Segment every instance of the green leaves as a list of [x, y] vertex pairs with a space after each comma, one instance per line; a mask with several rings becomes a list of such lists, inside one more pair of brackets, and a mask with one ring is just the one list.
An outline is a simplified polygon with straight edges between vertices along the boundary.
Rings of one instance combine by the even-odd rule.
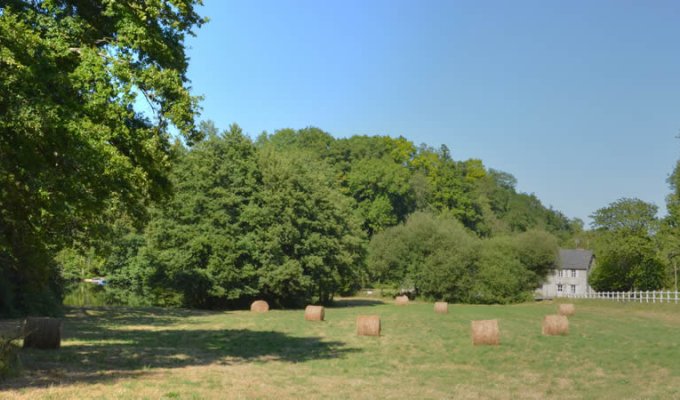
[[[22, 282], [13, 302], [29, 312], [24, 293], [41, 292], [51, 299], [48, 288], [57, 278], [56, 267], [38, 267], [25, 256], [29, 247], [50, 259], [56, 251], [101, 223], [103, 211], [114, 203], [139, 220], [145, 219], [147, 202], [160, 199], [169, 193], [167, 173], [171, 156], [167, 127], [172, 123], [189, 142], [197, 138], [194, 120], [198, 100], [190, 95], [185, 75], [187, 65], [184, 53], [184, 36], [204, 22], [194, 11], [195, 1], [161, 0], [88, 2], [56, 1], [16, 1], [4, 6], [0, 18], [0, 178], [0, 217], [4, 223], [0, 230], [0, 257], [11, 260], [9, 282]], [[145, 93], [154, 112], [152, 121], [135, 109], [135, 93]], [[9, 309], [10, 305], [2, 304], [0, 311]], [[23, 290], [30, 285], [36, 290]]]
[[[175, 197], [157, 211], [146, 230], [146, 245], [139, 251], [136, 261], [111, 272], [113, 290], [120, 290], [124, 279], [115, 279], [129, 274], [141, 284], [131, 296], [136, 298], [146, 292], [151, 303], [204, 307], [213, 307], [242, 304], [258, 296], [282, 305], [303, 305], [308, 302], [329, 302], [335, 294], [357, 287], [363, 266], [363, 240], [359, 225], [353, 218], [349, 200], [328, 185], [330, 171], [318, 160], [309, 159], [304, 153], [280, 153], [267, 146], [257, 149], [235, 124], [226, 132], [217, 135], [213, 125], [203, 124], [207, 138], [181, 156], [173, 171], [172, 178], [176, 190]], [[164, 291], [177, 293], [175, 297], [167, 297]], [[152, 268], [139, 268], [147, 264]]]
[[655, 236], [659, 226], [656, 216], [657, 210], [656, 206], [638, 199], [622, 198], [596, 211], [591, 215], [596, 234], [596, 247], [597, 265], [589, 277], [589, 282], [594, 289], [601, 291], [656, 290], [664, 287], [665, 273], [665, 265], [658, 256], [658, 250]]
[[368, 268], [373, 281], [400, 289], [411, 289], [399, 286], [405, 281], [413, 282], [418, 292], [428, 298], [456, 302], [489, 303], [504, 303], [525, 300], [545, 276], [549, 268], [555, 264], [557, 253], [557, 240], [547, 232], [528, 232], [512, 237], [503, 237], [488, 239], [479, 239], [454, 219], [425, 213], [413, 213], [405, 224], [390, 228], [374, 236], [369, 246]]
[[622, 198], [612, 203], [608, 206], [597, 210], [590, 216], [593, 220], [592, 224], [595, 229], [612, 232], [626, 232], [637, 235], [647, 235], [652, 233], [658, 229], [656, 215], [659, 208], [655, 205], [638, 199]]

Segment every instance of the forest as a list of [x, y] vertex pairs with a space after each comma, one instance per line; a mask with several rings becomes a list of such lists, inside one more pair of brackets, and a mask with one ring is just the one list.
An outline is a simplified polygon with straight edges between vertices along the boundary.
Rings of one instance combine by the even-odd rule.
[[[657, 206], [626, 197], [593, 212], [592, 230], [585, 230], [583, 223], [541, 203], [537, 196], [519, 191], [514, 175], [488, 167], [479, 159], [457, 160], [449, 147], [415, 143], [402, 136], [358, 135], [340, 139], [318, 128], [284, 129], [250, 138], [237, 124], [222, 128], [200, 118], [200, 98], [191, 95], [184, 40], [207, 20], [196, 12], [195, 0], [131, 2], [7, 1], [0, 15], [0, 315], [59, 314], [67, 289], [86, 278], [104, 277], [106, 303], [216, 309], [241, 307], [260, 297], [279, 307], [296, 307], [311, 303], [328, 304], [339, 294], [350, 294], [363, 287], [378, 287], [394, 293], [406, 290], [428, 299], [470, 303], [507, 303], [528, 300], [555, 263], [558, 247], [594, 248], [599, 263], [590, 280], [596, 290], [656, 289], [677, 286], [676, 256], [680, 253], [680, 167], [669, 177], [668, 216], [657, 218]], [[138, 101], [144, 101], [152, 112], [139, 111]]]

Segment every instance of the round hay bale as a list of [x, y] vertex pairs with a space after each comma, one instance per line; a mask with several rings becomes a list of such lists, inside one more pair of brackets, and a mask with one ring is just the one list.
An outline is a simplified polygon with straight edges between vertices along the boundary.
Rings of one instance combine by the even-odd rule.
[[471, 321], [471, 328], [473, 345], [499, 345], [500, 339], [498, 320], [478, 320], [476, 321]]
[[269, 306], [267, 302], [263, 300], [256, 300], [258, 301], [254, 301], [251, 305], [251, 312], [264, 313], [269, 311]]
[[318, 306], [308, 305], [305, 309], [305, 315], [304, 313], [305, 320], [310, 321], [323, 321], [325, 317], [325, 308], [322, 306]]
[[542, 327], [542, 335], [567, 335], [569, 328], [569, 322], [567, 317], [563, 315], [546, 315], [543, 320]]
[[568, 316], [573, 316], [575, 312], [575, 308], [574, 304], [560, 304], [558, 308], [558, 311], [559, 315]]
[[380, 317], [376, 315], [369, 315], [367, 316], [358, 316], [356, 324], [357, 324], [357, 336], [380, 336], [381, 325], [380, 321]]
[[402, 296], [397, 296], [395, 299], [395, 304], [398, 305], [406, 305], [409, 303], [409, 299], [408, 296], [404, 295], [400, 295]]
[[434, 307], [435, 314], [436, 313], [444, 314], [448, 313], [448, 303], [446, 302], [435, 302]]
[[58, 319], [46, 317], [30, 317], [26, 319], [24, 326], [24, 338], [23, 347], [26, 348], [49, 349], [56, 349], [60, 348], [62, 325], [62, 321]]

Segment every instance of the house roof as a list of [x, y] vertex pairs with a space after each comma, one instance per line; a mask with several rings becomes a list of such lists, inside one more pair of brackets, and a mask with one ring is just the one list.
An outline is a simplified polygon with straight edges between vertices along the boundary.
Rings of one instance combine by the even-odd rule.
[[594, 257], [592, 250], [574, 249], [560, 249], [557, 269], [567, 269], [588, 270]]

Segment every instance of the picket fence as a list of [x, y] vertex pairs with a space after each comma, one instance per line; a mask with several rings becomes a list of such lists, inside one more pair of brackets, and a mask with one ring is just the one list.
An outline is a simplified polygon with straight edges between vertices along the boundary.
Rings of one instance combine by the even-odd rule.
[[578, 299], [603, 299], [624, 302], [657, 303], [678, 303], [680, 299], [679, 292], [667, 290], [668, 291], [639, 291], [617, 292], [591, 292], [583, 294], [571, 294], [566, 296], [566, 297]]

